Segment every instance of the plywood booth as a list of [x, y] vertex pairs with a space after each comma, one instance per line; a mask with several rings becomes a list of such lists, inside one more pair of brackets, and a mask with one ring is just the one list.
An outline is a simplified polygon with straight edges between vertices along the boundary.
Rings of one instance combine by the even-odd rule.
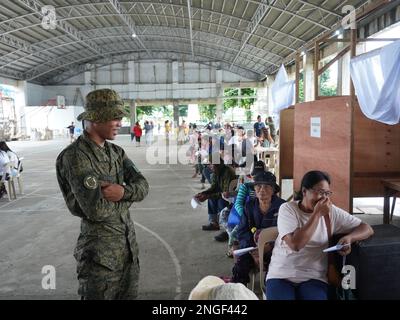
[[387, 178], [400, 178], [400, 125], [390, 126], [366, 118], [362, 113], [357, 102], [354, 102], [354, 112], [352, 120], [351, 96], [341, 96], [323, 99], [311, 102], [296, 104], [294, 111], [294, 154], [293, 158], [294, 184], [294, 190], [299, 191], [303, 175], [310, 170], [319, 170], [328, 172], [332, 180], [331, 189], [334, 193], [332, 198], [336, 205], [352, 213], [354, 197], [383, 197], [383, 188], [380, 180]]
[[290, 108], [282, 110], [280, 113], [279, 140], [279, 170], [278, 174], [279, 180], [279, 185], [282, 186], [282, 179], [293, 179], [293, 171], [294, 141], [294, 112], [295, 114], [294, 106], [291, 106]]

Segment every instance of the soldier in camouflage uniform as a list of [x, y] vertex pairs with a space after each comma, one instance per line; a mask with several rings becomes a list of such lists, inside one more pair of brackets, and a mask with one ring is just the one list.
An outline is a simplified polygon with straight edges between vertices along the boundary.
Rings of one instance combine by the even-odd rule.
[[106, 141], [115, 139], [121, 124], [121, 120], [125, 113], [123, 103], [115, 91], [108, 89], [91, 91], [86, 98], [85, 112], [78, 116], [78, 120], [85, 120], [86, 130], [76, 141], [61, 152], [56, 161], [57, 179], [68, 208], [72, 214], [81, 218], [81, 229], [74, 255], [77, 261], [77, 271], [79, 282], [78, 294], [84, 299], [135, 299], [138, 291], [139, 270], [138, 249], [134, 227], [128, 210], [132, 203], [143, 200], [147, 195], [149, 187], [147, 181], [127, 156], [122, 148]]

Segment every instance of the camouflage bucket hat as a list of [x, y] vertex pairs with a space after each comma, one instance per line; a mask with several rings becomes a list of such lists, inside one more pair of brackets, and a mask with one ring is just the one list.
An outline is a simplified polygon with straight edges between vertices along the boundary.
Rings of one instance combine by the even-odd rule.
[[109, 89], [98, 89], [100, 90], [95, 90], [87, 94], [86, 98], [85, 111], [78, 116], [77, 119], [79, 121], [84, 120], [88, 120], [94, 122], [104, 122], [129, 116], [128, 112], [124, 108], [124, 104], [122, 100], [119, 96], [116, 91]]

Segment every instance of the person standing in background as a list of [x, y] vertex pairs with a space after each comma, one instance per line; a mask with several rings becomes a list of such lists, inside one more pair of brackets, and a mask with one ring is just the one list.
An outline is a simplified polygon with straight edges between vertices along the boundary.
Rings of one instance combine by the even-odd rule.
[[269, 127], [270, 130], [269, 131], [271, 136], [274, 141], [276, 141], [275, 136], [276, 138], [276, 130], [275, 125], [273, 121], [272, 117], [269, 116], [265, 121], [266, 126]]
[[136, 147], [140, 147], [140, 142], [142, 134], [142, 129], [139, 123], [140, 122], [136, 122], [136, 123], [133, 129], [134, 134], [136, 141]]
[[169, 136], [171, 129], [171, 127], [169, 123], [169, 120], [166, 120], [165, 123], [165, 129], [166, 143], [169, 144]]
[[68, 130], [69, 128], [70, 143], [73, 143], [75, 140], [74, 134], [75, 132], [75, 126], [73, 121], [70, 126], [67, 127]]
[[257, 117], [257, 121], [254, 125], [254, 130], [256, 134], [256, 137], [261, 137], [262, 132], [262, 128], [265, 128], [265, 124], [262, 122], [261, 117], [259, 114]]

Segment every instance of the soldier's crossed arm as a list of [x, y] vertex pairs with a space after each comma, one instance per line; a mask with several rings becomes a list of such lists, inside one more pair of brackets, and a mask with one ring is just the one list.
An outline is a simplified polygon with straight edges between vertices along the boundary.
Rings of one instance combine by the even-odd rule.
[[123, 201], [115, 202], [109, 201], [103, 198], [101, 190], [101, 183], [97, 175], [96, 175], [88, 164], [82, 163], [82, 157], [78, 157], [78, 161], [69, 162], [64, 163], [63, 171], [70, 186], [71, 193], [70, 197], [73, 197], [87, 218], [94, 221], [102, 221], [114, 218], [122, 211], [128, 208], [127, 204]]
[[123, 161], [124, 180], [125, 184], [124, 188], [125, 190], [124, 195], [122, 199], [123, 200], [131, 203], [141, 201], [147, 196], [149, 188], [148, 182], [144, 177], [139, 171], [131, 160], [124, 154]]

